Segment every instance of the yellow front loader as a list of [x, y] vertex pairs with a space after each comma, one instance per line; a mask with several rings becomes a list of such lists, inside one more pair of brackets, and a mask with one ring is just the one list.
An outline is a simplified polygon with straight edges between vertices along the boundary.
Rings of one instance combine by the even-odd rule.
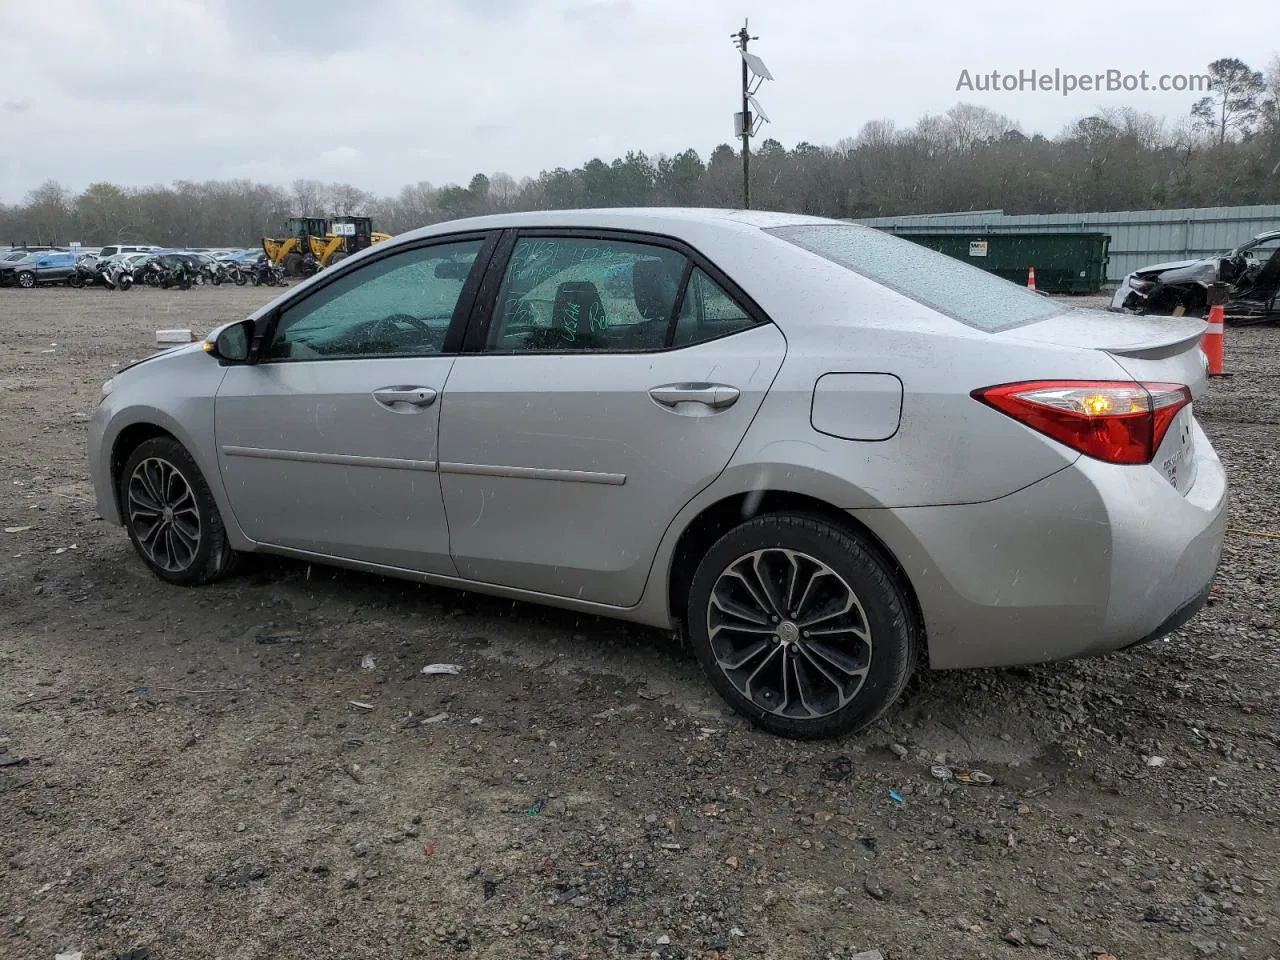
[[327, 234], [323, 236], [310, 236], [309, 241], [309, 250], [323, 268], [374, 244], [382, 242], [391, 238], [389, 234], [373, 231], [371, 217], [344, 216], [332, 218]]
[[[287, 236], [279, 238], [262, 237], [262, 246], [265, 254], [272, 263], [283, 267], [286, 276], [295, 277], [303, 273], [303, 262], [309, 251], [314, 257], [316, 241], [324, 239], [329, 232], [329, 223], [325, 218], [289, 218], [286, 224]], [[323, 266], [325, 261], [316, 256]]]

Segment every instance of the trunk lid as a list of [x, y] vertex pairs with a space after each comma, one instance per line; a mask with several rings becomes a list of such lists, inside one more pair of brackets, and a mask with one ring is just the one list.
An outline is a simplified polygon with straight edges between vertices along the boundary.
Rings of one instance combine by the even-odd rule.
[[[1003, 337], [1052, 346], [1091, 349], [1107, 354], [1118, 366], [1117, 375], [1126, 374], [1135, 381], [1174, 383], [1189, 387], [1194, 400], [1202, 396], [1207, 386], [1207, 374], [1199, 344], [1206, 327], [1205, 321], [1185, 318], [1132, 316], [1091, 310], [1068, 310], [1059, 315], [999, 334]], [[1193, 404], [1188, 404], [1172, 423], [1150, 467], [1157, 470], [1180, 492], [1185, 494], [1195, 482]]]
[[1059, 315], [998, 334], [1002, 337], [1052, 346], [1098, 350], [1111, 356], [1134, 380], [1172, 382], [1189, 386], [1195, 398], [1203, 394], [1207, 381], [1199, 344], [1207, 324], [1200, 319], [1123, 315], [1109, 312], [1088, 310], [1069, 310]]

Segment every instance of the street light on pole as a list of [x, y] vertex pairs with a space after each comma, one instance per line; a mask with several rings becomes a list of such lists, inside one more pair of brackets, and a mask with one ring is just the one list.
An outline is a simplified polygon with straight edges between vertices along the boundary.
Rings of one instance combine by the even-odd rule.
[[743, 177], [743, 209], [750, 209], [749, 167], [750, 163], [750, 139], [768, 118], [755, 96], [764, 80], [773, 80], [771, 74], [761, 59], [748, 51], [749, 40], [759, 39], [749, 34], [746, 19], [743, 28], [731, 35], [741, 56], [742, 111], [735, 114], [735, 135], [741, 137], [742, 143]]

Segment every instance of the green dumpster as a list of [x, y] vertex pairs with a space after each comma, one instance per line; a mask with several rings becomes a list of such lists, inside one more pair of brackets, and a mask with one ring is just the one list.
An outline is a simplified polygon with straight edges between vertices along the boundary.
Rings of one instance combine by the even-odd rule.
[[1037, 289], [1048, 293], [1092, 294], [1100, 291], [1106, 281], [1110, 235], [1101, 233], [1039, 233], [963, 232], [931, 233], [895, 230], [896, 235], [967, 262], [1019, 284], [1026, 284], [1029, 267], [1035, 267]]

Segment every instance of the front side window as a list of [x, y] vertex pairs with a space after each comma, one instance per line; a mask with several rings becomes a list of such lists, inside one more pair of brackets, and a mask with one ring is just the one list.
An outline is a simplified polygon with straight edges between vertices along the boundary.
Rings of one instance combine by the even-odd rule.
[[375, 260], [328, 284], [307, 298], [281, 311], [271, 343], [263, 355], [266, 360], [342, 359], [407, 355], [431, 355], [440, 353], [467, 278], [482, 245], [481, 239], [416, 248]]

